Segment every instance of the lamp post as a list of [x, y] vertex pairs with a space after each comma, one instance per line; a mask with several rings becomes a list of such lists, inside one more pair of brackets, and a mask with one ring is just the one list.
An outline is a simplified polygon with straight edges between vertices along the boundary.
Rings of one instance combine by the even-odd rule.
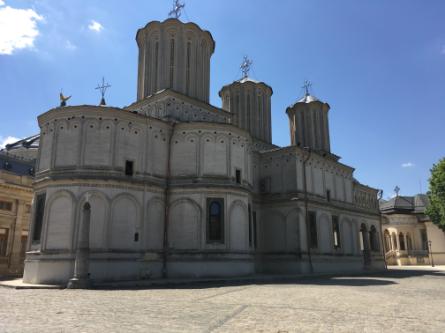
[[431, 257], [431, 266], [434, 267], [435, 267], [433, 258], [432, 247], [432, 242], [430, 239], [428, 242], [429, 250]]

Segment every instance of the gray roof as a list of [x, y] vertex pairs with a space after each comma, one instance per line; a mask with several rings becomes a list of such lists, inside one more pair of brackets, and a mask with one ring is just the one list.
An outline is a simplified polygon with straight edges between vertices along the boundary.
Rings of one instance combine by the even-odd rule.
[[12, 173], [23, 176], [33, 176], [36, 162], [37, 153], [39, 146], [40, 135], [34, 135], [7, 145], [5, 148], [0, 150], [0, 170], [5, 170]]
[[31, 160], [36, 159], [40, 141], [40, 135], [38, 134], [17, 141], [11, 144], [7, 144], [4, 149], [0, 150], [0, 152], [6, 153], [9, 155], [13, 155], [20, 158]]
[[428, 204], [428, 197], [424, 194], [418, 194], [415, 196], [397, 196], [387, 201], [382, 200], [380, 203], [380, 211], [383, 213], [424, 213], [425, 209]]
[[317, 101], [321, 102], [317, 97], [310, 95], [306, 95], [304, 96], [296, 102], [299, 103], [309, 103]]
[[14, 155], [10, 154], [4, 150], [0, 150], [0, 170], [4, 170], [21, 176], [33, 176], [35, 171], [35, 159], [28, 159], [24, 158]]

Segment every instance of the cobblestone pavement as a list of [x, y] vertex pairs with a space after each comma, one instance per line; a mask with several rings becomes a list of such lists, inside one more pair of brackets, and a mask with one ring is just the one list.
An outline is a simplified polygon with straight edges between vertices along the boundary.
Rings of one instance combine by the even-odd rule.
[[395, 270], [383, 274], [364, 276], [305, 279], [273, 284], [213, 285], [209, 284], [184, 287], [129, 290], [17, 290], [0, 287], [0, 332], [216, 332], [387, 332], [445, 332], [445, 271], [421, 270]]

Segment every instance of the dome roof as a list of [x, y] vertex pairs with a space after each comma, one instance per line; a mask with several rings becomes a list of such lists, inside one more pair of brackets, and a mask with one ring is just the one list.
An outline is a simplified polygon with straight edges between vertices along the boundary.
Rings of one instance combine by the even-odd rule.
[[240, 84], [249, 83], [259, 84], [263, 85], [269, 89], [270, 89], [271, 93], [272, 94], [273, 94], [273, 90], [269, 85], [264, 82], [255, 80], [249, 77], [244, 77], [240, 79], [235, 81], [230, 84], [225, 85], [221, 88], [219, 92], [219, 96], [221, 96], [221, 92], [226, 88], [234, 84]]
[[306, 95], [297, 101], [297, 103], [308, 103], [317, 101], [321, 102], [317, 97], [307, 94]]

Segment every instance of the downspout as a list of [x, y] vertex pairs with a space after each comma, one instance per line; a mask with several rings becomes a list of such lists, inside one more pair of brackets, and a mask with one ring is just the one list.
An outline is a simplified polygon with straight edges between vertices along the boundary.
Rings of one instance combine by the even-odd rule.
[[307, 189], [306, 168], [306, 164], [309, 159], [310, 159], [312, 150], [308, 147], [304, 147], [304, 151], [305, 149], [307, 151], [307, 155], [303, 161], [303, 187], [304, 193], [305, 215], [306, 232], [307, 244], [307, 250], [309, 265], [309, 272], [313, 274], [313, 267], [311, 255], [310, 233], [308, 217], [308, 196]]
[[172, 121], [171, 125], [172, 127], [169, 135], [168, 144], [167, 158], [166, 175], [166, 180], [164, 194], [164, 224], [163, 247], [163, 254], [162, 277], [167, 279], [168, 274], [167, 270], [168, 248], [169, 247], [168, 240], [169, 215], [169, 203], [170, 187], [171, 165], [171, 142], [174, 132], [176, 123]]

